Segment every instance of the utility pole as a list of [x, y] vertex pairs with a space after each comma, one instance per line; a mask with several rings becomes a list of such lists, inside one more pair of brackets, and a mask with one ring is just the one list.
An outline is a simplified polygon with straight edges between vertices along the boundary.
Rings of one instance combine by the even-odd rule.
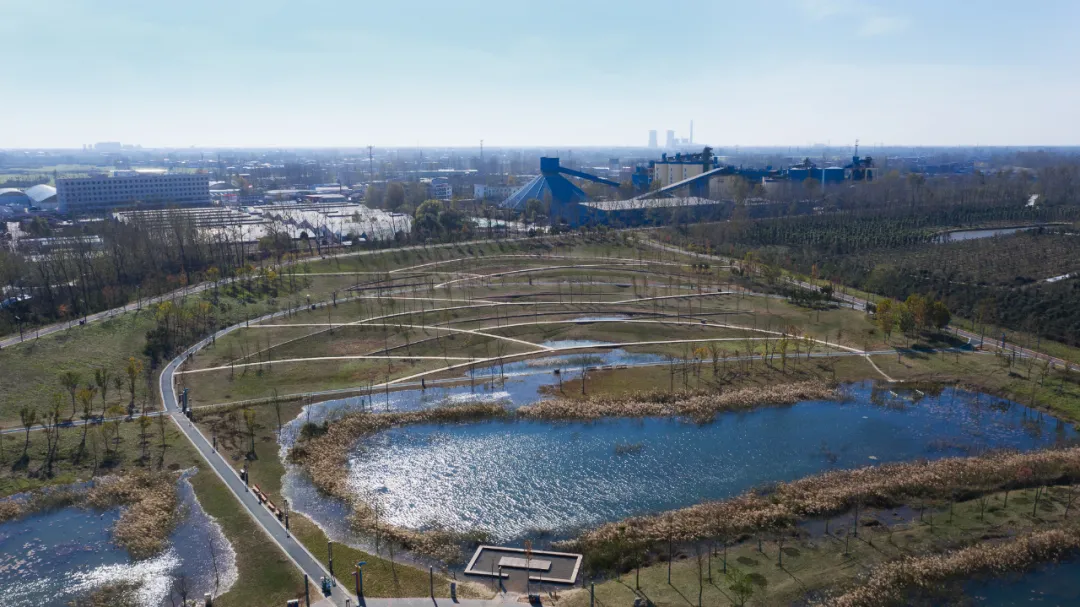
[[372, 183], [369, 183], [369, 187], [373, 187], [374, 178], [373, 165], [373, 161], [372, 146], [370, 145], [368, 146], [369, 156], [369, 181]]

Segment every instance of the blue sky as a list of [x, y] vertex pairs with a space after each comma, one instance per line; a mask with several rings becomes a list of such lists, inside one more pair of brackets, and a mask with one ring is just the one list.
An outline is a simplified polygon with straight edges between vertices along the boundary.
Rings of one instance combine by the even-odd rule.
[[109, 139], [152, 146], [473, 146], [482, 138], [487, 146], [644, 145], [648, 129], [675, 129], [681, 138], [694, 119], [695, 140], [720, 145], [803, 145], [814, 142], [917, 145], [1080, 145], [1080, 3], [1075, 0], [996, 1], [926, 0], [794, 0], [649, 2], [413, 0], [399, 2], [244, 0], [0, 0], [0, 117], [0, 147], [70, 147]]

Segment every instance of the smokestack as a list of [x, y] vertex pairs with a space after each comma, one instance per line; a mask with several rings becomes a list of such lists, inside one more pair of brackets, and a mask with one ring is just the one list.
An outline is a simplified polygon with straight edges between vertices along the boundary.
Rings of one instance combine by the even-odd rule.
[[690, 121], [689, 138], [689, 143], [693, 145], [693, 120]]

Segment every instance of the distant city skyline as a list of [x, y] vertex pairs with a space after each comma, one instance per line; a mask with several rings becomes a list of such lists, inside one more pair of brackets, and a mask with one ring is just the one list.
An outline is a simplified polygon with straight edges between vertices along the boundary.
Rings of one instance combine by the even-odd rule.
[[989, 0], [975, 7], [961, 1], [786, 0], [758, 3], [677, 4], [658, 11], [655, 3], [547, 1], [543, 4], [476, 1], [449, 4], [424, 0], [410, 4], [406, 19], [399, 5], [329, 1], [300, 5], [282, 0], [192, 1], [180, 6], [122, 0], [103, 4], [77, 0], [4, 0], [0, 28], [8, 58], [0, 112], [9, 119], [0, 135], [0, 148], [77, 148], [97, 142], [134, 142], [147, 147], [474, 147], [483, 138], [486, 147], [644, 147], [650, 129], [687, 139], [690, 120], [694, 120], [694, 144], [722, 146], [806, 146], [814, 143], [913, 146], [1062, 146], [1080, 143], [1080, 121], [1072, 119], [1080, 97], [1075, 58], [1080, 55], [1080, 3], [1058, 0], [1026, 4]]

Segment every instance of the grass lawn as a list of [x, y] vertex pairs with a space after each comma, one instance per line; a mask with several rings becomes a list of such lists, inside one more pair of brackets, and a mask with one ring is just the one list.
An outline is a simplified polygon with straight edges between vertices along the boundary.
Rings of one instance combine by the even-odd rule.
[[[1067, 518], [1064, 507], [1075, 487], [1053, 487], [1039, 502], [1038, 512], [1033, 515], [1034, 490], [1012, 491], [1006, 504], [1004, 493], [990, 495], [983, 504], [979, 499], [956, 503], [951, 514], [948, 504], [911, 504], [909, 508], [861, 513], [858, 537], [847, 537], [855, 522], [851, 514], [833, 519], [826, 535], [823, 522], [801, 528], [798, 537], [786, 536], [782, 548], [776, 535], [765, 534], [760, 551], [756, 536], [728, 548], [726, 556], [727, 574], [748, 576], [753, 588], [748, 605], [784, 605], [796, 603], [809, 593], [841, 589], [856, 582], [856, 576], [881, 563], [907, 556], [950, 550], [990, 539], [1070, 523], [1077, 517], [1075, 503]], [[666, 546], [658, 547], [655, 558], [660, 561], [641, 569], [639, 579], [633, 570], [596, 585], [596, 606], [613, 607], [631, 605], [636, 597], [644, 597], [661, 607], [686, 607], [698, 604], [699, 589], [703, 605], [718, 606], [738, 604], [731, 589], [732, 578], [725, 574], [724, 549], [704, 542], [697, 546], [689, 545], [675, 546], [669, 585]], [[588, 607], [588, 591], [577, 590], [558, 601], [560, 607]], [[710, 559], [710, 546], [716, 550]]]
[[1026, 359], [1011, 364], [1008, 358], [989, 353], [960, 354], [935, 354], [906, 351], [899, 357], [892, 355], [875, 356], [874, 361], [884, 372], [897, 379], [912, 381], [957, 381], [1031, 407], [1046, 409], [1064, 419], [1080, 423], [1080, 372], [1054, 369], [1044, 376], [1042, 365]]
[[[128, 358], [132, 356], [141, 358], [145, 340], [145, 334], [154, 324], [149, 310], [141, 312], [129, 312], [114, 318], [76, 327], [15, 346], [0, 350], [0, 422], [3, 427], [16, 427], [19, 423], [19, 409], [25, 404], [43, 411], [51, 405], [54, 393], [61, 393], [65, 403], [61, 410], [64, 415], [70, 416], [72, 411], [70, 395], [59, 381], [59, 375], [67, 370], [81, 374], [80, 384], [94, 384], [94, 368], [106, 367], [113, 376], [123, 377], [125, 385], [120, 391], [109, 385], [107, 405], [127, 404], [130, 398], [125, 370]], [[145, 396], [146, 377], [136, 379], [137, 402], [141, 404]], [[100, 413], [102, 408], [101, 395], [95, 397], [95, 412]]]
[[370, 385], [378, 385], [388, 380], [445, 367], [446, 363], [441, 360], [423, 360], [410, 359], [385, 362], [378, 360], [338, 360], [283, 363], [269, 363], [259, 366], [216, 370], [192, 374], [177, 375], [179, 387], [189, 387], [189, 398], [193, 406], [200, 406], [258, 399], [268, 399], [313, 391], [351, 389], [361, 390]]

